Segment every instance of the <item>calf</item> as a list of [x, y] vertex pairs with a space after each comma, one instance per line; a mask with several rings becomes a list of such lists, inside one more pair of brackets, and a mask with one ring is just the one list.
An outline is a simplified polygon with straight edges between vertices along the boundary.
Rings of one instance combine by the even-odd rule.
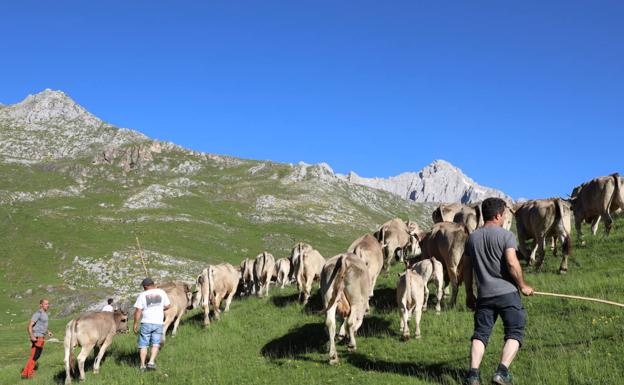
[[290, 283], [289, 278], [291, 267], [291, 261], [287, 258], [281, 258], [276, 261], [276, 267], [275, 267], [277, 274], [277, 284], [279, 284], [281, 289], [283, 289], [285, 285]]
[[297, 256], [294, 260], [293, 268], [299, 292], [299, 301], [305, 305], [308, 301], [311, 294], [312, 286], [314, 281], [319, 279], [326, 259], [316, 250], [309, 245], [304, 243], [300, 243], [297, 245], [298, 249], [296, 253]]
[[118, 310], [114, 312], [97, 312], [84, 314], [68, 322], [65, 330], [64, 347], [64, 362], [66, 374], [65, 384], [71, 384], [71, 370], [73, 366], [73, 351], [77, 345], [83, 347], [82, 348], [77, 358], [78, 362], [78, 367], [81, 381], [85, 380], [84, 362], [95, 346], [100, 346], [98, 354], [94, 362], [93, 367], [94, 373], [98, 373], [101, 361], [107, 349], [116, 333], [128, 331], [128, 319], [127, 314]]
[[421, 335], [420, 324], [423, 306], [426, 301], [425, 292], [426, 283], [418, 273], [408, 268], [405, 272], [399, 275], [399, 279], [397, 283], [396, 299], [401, 315], [401, 321], [400, 326], [403, 337], [405, 340], [409, 339], [409, 319], [412, 314], [415, 316], [415, 337], [420, 339]]
[[437, 300], [436, 307], [436, 314], [440, 314], [441, 310], [441, 303], [443, 295], [444, 285], [444, 272], [442, 263], [434, 258], [429, 258], [412, 264], [407, 267], [420, 275], [425, 285], [424, 287], [425, 297], [422, 310], [427, 311], [427, 303], [429, 296], [429, 290], [427, 284], [432, 281], [435, 282], [437, 291], [436, 296]]
[[204, 326], [210, 326], [210, 319], [209, 314], [211, 305], [214, 313], [215, 319], [219, 320], [221, 311], [221, 300], [226, 299], [224, 312], [228, 312], [232, 300], [236, 292], [240, 278], [240, 273], [235, 267], [228, 263], [222, 263], [218, 265], [211, 265], [202, 271], [197, 282], [204, 314]]
[[259, 297], [268, 296], [271, 281], [275, 267], [275, 260], [272, 254], [265, 251], [257, 256], [254, 261], [254, 265], [253, 269], [256, 294]]

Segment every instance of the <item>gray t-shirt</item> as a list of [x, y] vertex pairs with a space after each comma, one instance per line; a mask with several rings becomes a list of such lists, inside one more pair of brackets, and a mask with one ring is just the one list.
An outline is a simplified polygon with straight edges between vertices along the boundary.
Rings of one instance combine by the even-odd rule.
[[466, 253], [471, 258], [473, 269], [475, 273], [478, 294], [478, 298], [487, 298], [506, 294], [514, 292], [518, 290], [509, 272], [504, 255], [505, 250], [509, 248], [515, 249], [517, 245], [516, 239], [513, 233], [498, 226], [489, 225], [476, 229], [469, 237], [466, 246]]
[[48, 330], [48, 316], [46, 311], [40, 309], [32, 315], [31, 319], [34, 323], [32, 330], [35, 337], [45, 336]]

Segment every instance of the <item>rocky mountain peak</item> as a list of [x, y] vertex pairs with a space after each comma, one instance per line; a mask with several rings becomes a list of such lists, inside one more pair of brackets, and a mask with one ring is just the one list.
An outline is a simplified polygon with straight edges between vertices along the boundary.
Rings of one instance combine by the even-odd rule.
[[437, 159], [418, 172], [407, 172], [388, 178], [364, 178], [351, 171], [348, 175], [338, 175], [343, 179], [349, 182], [384, 190], [418, 202], [452, 202], [471, 203], [481, 201], [488, 197], [499, 197], [511, 201], [512, 199], [501, 191], [480, 185], [464, 174], [461, 170], [445, 160]]

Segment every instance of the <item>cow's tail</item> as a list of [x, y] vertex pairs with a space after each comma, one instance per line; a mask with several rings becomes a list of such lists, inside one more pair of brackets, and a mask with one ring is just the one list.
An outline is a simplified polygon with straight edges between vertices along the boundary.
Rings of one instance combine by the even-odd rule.
[[[611, 210], [612, 205], [616, 204], [620, 206], [620, 208], [624, 209], [624, 201], [622, 200], [620, 188], [620, 178], [619, 173], [610, 174], [612, 178], [613, 176], [615, 186], [614, 187], [614, 192], [610, 200], [609, 201], [609, 205], [607, 206], [607, 210]], [[615, 207], [614, 210], [615, 212]]]
[[67, 384], [71, 383], [71, 371], [74, 366], [74, 349], [77, 344], [77, 330], [78, 320], [74, 319], [67, 323], [65, 332], [64, 345], [64, 360], [66, 375], [65, 383]]
[[[209, 300], [213, 303], [215, 299], [214, 288], [214, 267], [215, 266], [211, 265], [208, 268], [208, 286]], [[214, 302], [213, 305], [214, 307]]]
[[565, 216], [564, 209], [561, 199], [557, 198], [554, 201], [556, 208], [555, 219], [555, 223], [560, 227], [563, 237], [564, 237], [562, 247], [563, 247], [563, 251], [566, 255], [570, 256], [572, 251], [572, 243], [570, 237], [570, 232], [566, 228], [563, 221]]
[[300, 247], [298, 258], [298, 263], [296, 275], [296, 279], [299, 289], [300, 290], [304, 290], [301, 288], [303, 288], [305, 284], [304, 279], [304, 264], [305, 252], [301, 250], [301, 248]]
[[[344, 255], [340, 258], [339, 258], [335, 266], [336, 273], [332, 285], [333, 290], [332, 295], [325, 308], [322, 312], [327, 312], [331, 308], [336, 305], [338, 301], [343, 302], [341, 297], [345, 296], [344, 295], [344, 281], [348, 266], [347, 257], [348, 256]], [[348, 313], [348, 310], [344, 309], [338, 313]], [[348, 309], [348, 303], [344, 304], [344, 306]]]

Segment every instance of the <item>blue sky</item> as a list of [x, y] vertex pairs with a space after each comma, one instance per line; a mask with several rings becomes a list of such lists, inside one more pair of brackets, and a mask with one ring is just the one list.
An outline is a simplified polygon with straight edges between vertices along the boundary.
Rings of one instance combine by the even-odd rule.
[[187, 2], [109, 1], [4, 2], [1, 17], [0, 103], [11, 104], [46, 88], [61, 89], [94, 114], [108, 122], [201, 151], [283, 162], [327, 162], [338, 172], [354, 171], [363, 176], [387, 176], [418, 170], [435, 159], [446, 159], [483, 185], [499, 188], [515, 197], [539, 198], [569, 193], [574, 185], [593, 177], [617, 171], [624, 173], [624, 1], [401, 1], [391, 2], [287, 1], [262, 1]]

